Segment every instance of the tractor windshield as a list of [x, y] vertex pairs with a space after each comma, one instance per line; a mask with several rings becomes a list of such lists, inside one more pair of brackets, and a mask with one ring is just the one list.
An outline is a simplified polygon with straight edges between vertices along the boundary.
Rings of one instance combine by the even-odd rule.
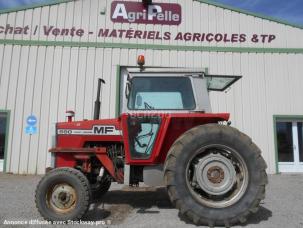
[[129, 98], [128, 103], [128, 108], [131, 110], [192, 110], [196, 107], [191, 81], [188, 77], [173, 77], [136, 77], [132, 78], [131, 83], [131, 89]]

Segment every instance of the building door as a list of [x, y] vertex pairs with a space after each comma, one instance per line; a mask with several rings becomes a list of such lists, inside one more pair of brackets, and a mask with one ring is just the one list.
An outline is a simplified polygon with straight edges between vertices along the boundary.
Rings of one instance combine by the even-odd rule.
[[4, 164], [5, 147], [5, 143], [7, 138], [6, 132], [7, 134], [8, 118], [8, 113], [6, 112], [0, 112], [0, 172], [3, 172]]
[[276, 130], [278, 157], [278, 164], [279, 172], [303, 172], [303, 121], [295, 121], [287, 120], [279, 121], [279, 119], [276, 123]]

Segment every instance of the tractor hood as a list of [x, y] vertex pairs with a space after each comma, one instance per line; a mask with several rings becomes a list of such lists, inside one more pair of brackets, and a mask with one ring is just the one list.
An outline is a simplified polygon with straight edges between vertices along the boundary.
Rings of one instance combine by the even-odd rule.
[[122, 142], [122, 133], [120, 121], [120, 118], [117, 119], [110, 119], [82, 121], [65, 122], [57, 123], [56, 128], [57, 146], [62, 147], [81, 147], [85, 146], [85, 142], [97, 142], [101, 141], [114, 142]]

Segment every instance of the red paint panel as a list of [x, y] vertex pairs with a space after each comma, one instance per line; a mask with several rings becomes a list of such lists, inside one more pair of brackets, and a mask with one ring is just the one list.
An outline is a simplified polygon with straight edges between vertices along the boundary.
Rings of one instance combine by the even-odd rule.
[[76, 165], [76, 161], [73, 155], [73, 154], [56, 153], [56, 159], [55, 166], [56, 168], [65, 167], [75, 167]]
[[82, 136], [64, 135], [60, 135], [57, 139], [57, 146], [60, 147], [75, 147], [80, 148], [84, 147], [86, 141], [87, 142], [122, 142], [122, 136]]
[[222, 121], [222, 119], [214, 118], [185, 118], [187, 119], [172, 117], [169, 126], [166, 133], [164, 137], [163, 143], [161, 146], [161, 150], [159, 150], [157, 155], [156, 156], [156, 162], [160, 163], [164, 163], [168, 152], [173, 143], [177, 140], [177, 138], [187, 131], [197, 126], [210, 123], [217, 123], [218, 121]]
[[[220, 121], [226, 121], [230, 118], [228, 113], [217, 114], [199, 113], [181, 113], [169, 114], [149, 113], [148, 116], [161, 116], [162, 120], [159, 132], [151, 155], [149, 159], [132, 159], [129, 147], [130, 148], [128, 140], [128, 128], [127, 121], [129, 114], [122, 114], [121, 119], [122, 120], [123, 140], [125, 147], [125, 155], [127, 164], [136, 165], [151, 165], [159, 163], [164, 163], [167, 153], [171, 146], [178, 137], [188, 130], [196, 126], [205, 124], [210, 123], [216, 123]], [[136, 113], [135, 116], [146, 116], [146, 113]]]

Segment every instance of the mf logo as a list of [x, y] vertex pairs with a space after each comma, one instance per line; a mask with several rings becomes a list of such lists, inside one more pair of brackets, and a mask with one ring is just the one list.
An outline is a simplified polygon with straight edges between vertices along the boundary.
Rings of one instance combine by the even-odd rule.
[[104, 135], [113, 133], [115, 129], [114, 126], [94, 126], [93, 131], [94, 134], [99, 134]]

